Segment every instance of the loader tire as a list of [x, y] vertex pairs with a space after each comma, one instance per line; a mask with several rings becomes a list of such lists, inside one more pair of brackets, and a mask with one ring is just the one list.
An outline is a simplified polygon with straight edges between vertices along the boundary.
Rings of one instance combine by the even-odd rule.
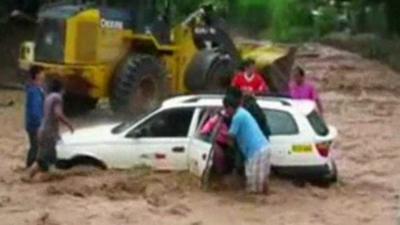
[[189, 65], [185, 73], [185, 85], [191, 92], [196, 93], [218, 93], [223, 92], [225, 88], [229, 86], [231, 76], [233, 73], [234, 68], [234, 64], [231, 58], [227, 55], [214, 50], [202, 50], [195, 55]]
[[110, 102], [112, 110], [118, 114], [130, 117], [145, 113], [157, 107], [168, 94], [167, 89], [167, 73], [163, 65], [158, 60], [158, 59], [150, 55], [142, 54], [131, 54], [125, 61], [116, 72], [111, 92], [111, 97]]

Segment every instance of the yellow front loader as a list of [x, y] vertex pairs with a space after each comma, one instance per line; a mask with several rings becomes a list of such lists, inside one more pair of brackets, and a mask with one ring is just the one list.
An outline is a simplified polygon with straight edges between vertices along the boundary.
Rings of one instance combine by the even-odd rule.
[[[64, 5], [54, 4], [44, 8], [40, 12], [36, 37], [34, 41], [22, 43], [19, 68], [26, 71], [31, 65], [42, 65], [45, 69], [46, 77], [62, 80], [65, 85], [65, 109], [70, 112], [81, 112], [93, 109], [98, 99], [109, 99], [112, 110], [133, 115], [147, 111], [157, 106], [162, 99], [170, 95], [221, 91], [229, 84], [229, 80], [242, 57], [241, 55], [255, 59], [263, 70], [280, 58], [287, 62], [288, 49], [282, 48], [274, 53], [275, 60], [266, 62], [263, 57], [269, 51], [246, 44], [238, 48], [213, 15], [213, 8], [209, 6], [202, 6], [178, 24], [172, 25], [168, 13], [169, 1], [160, 1], [158, 6], [155, 1], [137, 0], [136, 9], [116, 9], [91, 5]], [[156, 12], [160, 6], [166, 9], [161, 13]]]

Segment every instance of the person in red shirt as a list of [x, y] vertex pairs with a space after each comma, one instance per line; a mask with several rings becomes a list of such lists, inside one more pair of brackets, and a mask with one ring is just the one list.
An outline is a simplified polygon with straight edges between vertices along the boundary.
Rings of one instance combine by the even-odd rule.
[[232, 80], [231, 85], [232, 86], [241, 90], [244, 94], [253, 95], [262, 95], [266, 94], [269, 90], [269, 89], [262, 75], [256, 71], [255, 62], [254, 60], [250, 59], [244, 63], [244, 69], [236, 74]]

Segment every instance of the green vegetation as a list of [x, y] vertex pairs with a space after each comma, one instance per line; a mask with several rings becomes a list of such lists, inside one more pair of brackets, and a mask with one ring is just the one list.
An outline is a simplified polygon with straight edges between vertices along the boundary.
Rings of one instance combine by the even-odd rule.
[[[215, 5], [226, 20], [237, 33], [254, 37], [269, 38], [280, 41], [293, 42], [316, 39], [332, 32], [363, 33], [372, 33], [385, 36], [398, 36], [400, 33], [400, 23], [398, 23], [398, 15], [400, 15], [400, 0], [172, 0], [172, 13], [177, 20], [181, 19], [197, 8], [200, 5], [204, 3], [211, 3]], [[17, 9], [26, 13], [34, 16], [41, 5], [50, 2], [58, 2], [55, 0], [5, 0], [0, 2], [0, 18], [4, 19], [12, 10]], [[163, 0], [133, 0], [129, 1], [123, 0], [68, 0], [71, 2], [96, 2], [99, 4], [107, 4], [117, 6], [131, 7], [133, 8], [139, 4], [157, 3], [159, 9], [166, 2]]]
[[310, 6], [307, 1], [289, 0], [269, 0], [270, 7], [271, 11], [271, 18], [269, 32], [272, 38], [276, 40], [283, 41], [303, 41], [310, 38], [314, 36], [313, 29], [313, 20], [310, 8]]

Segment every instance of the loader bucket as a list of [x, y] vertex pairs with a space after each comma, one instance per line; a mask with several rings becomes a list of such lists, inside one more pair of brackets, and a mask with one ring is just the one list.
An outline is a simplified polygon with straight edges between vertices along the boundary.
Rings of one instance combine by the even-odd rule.
[[243, 59], [253, 59], [256, 63], [258, 70], [263, 73], [263, 75], [267, 83], [270, 88], [271, 94], [282, 95], [288, 94], [288, 89], [292, 67], [293, 66], [297, 49], [294, 47], [285, 47], [271, 44], [267, 43], [244, 43], [240, 45], [241, 54]]

